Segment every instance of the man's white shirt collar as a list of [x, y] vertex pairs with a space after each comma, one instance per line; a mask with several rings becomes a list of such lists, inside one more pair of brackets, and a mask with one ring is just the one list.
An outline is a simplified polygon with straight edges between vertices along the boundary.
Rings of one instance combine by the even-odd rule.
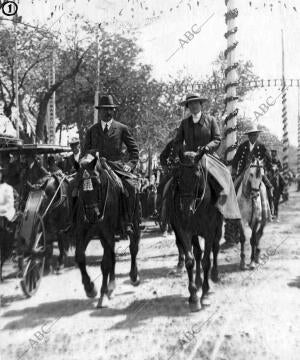
[[77, 162], [79, 162], [80, 152], [80, 150], [77, 154], [73, 154], [74, 156], [74, 160]]
[[194, 115], [193, 113], [192, 115], [194, 125], [195, 124], [199, 122], [201, 117], [201, 110], [200, 112]]
[[253, 145], [249, 140], [249, 144], [250, 152], [252, 151], [256, 143], [256, 141]]
[[106, 123], [108, 128], [109, 129], [112, 123], [113, 119], [112, 119], [107, 122], [107, 123], [103, 121], [104, 120], [101, 120], [101, 124], [103, 131], [105, 129]]

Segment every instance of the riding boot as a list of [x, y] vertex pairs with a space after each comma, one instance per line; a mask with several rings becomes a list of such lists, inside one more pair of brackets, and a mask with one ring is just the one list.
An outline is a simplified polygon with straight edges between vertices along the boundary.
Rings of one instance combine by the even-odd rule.
[[130, 217], [130, 213], [131, 215], [132, 211], [130, 207], [130, 198], [124, 194], [122, 194], [121, 197], [120, 201], [121, 209], [121, 226], [123, 234], [123, 236], [131, 236], [133, 233], [133, 226]]

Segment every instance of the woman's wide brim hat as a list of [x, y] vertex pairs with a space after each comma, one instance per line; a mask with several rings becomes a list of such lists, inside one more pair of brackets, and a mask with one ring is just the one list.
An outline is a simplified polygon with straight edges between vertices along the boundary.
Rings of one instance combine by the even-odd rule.
[[197, 93], [192, 93], [187, 95], [185, 100], [181, 102], [180, 103], [181, 106], [185, 106], [187, 107], [189, 102], [196, 101], [200, 101], [201, 105], [202, 104], [207, 101], [208, 101], [208, 98], [206, 98]]
[[99, 96], [98, 103], [98, 105], [94, 107], [97, 109], [104, 108], [116, 108], [118, 105], [114, 103], [114, 99], [113, 99], [112, 95], [102, 95], [104, 96]]
[[247, 134], [255, 133], [259, 133], [264, 131], [258, 129], [257, 124], [252, 124], [249, 128], [244, 134], [249, 135]]

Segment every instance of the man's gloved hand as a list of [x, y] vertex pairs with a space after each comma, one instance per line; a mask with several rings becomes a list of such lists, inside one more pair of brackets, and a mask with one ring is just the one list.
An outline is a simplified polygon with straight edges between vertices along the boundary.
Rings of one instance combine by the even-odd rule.
[[125, 172], [130, 172], [131, 170], [131, 166], [127, 164], [124, 164], [123, 169]]
[[210, 150], [209, 149], [207, 146], [204, 146], [200, 147], [199, 145], [197, 153], [203, 155], [206, 153], [209, 153]]

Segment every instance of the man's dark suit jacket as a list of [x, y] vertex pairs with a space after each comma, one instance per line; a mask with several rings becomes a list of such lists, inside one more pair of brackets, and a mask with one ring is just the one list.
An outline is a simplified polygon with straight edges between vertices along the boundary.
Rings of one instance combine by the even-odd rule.
[[265, 167], [267, 171], [271, 170], [271, 157], [268, 151], [263, 143], [256, 141], [251, 153], [250, 152], [250, 144], [248, 139], [239, 146], [232, 162], [232, 167], [233, 171], [237, 176], [242, 173], [245, 169], [248, 163], [251, 161], [252, 157], [258, 158], [260, 160], [265, 160]]
[[100, 157], [104, 157], [108, 160], [113, 161], [122, 161], [122, 148], [123, 142], [126, 146], [129, 154], [129, 163], [133, 169], [138, 161], [139, 157], [139, 153], [137, 145], [129, 130], [127, 126], [117, 121], [113, 120], [107, 134], [104, 134], [101, 123], [94, 124], [87, 131], [84, 145], [83, 154], [86, 154], [86, 152], [93, 149], [98, 151]]
[[202, 113], [200, 120], [196, 125], [193, 121], [192, 115], [187, 118], [183, 119], [178, 130], [177, 135], [175, 139], [175, 147], [180, 148], [183, 144], [185, 141], [185, 151], [197, 151], [199, 146], [207, 146], [211, 153], [217, 150], [220, 145], [221, 139], [220, 131], [218, 125], [216, 121], [212, 116]]

